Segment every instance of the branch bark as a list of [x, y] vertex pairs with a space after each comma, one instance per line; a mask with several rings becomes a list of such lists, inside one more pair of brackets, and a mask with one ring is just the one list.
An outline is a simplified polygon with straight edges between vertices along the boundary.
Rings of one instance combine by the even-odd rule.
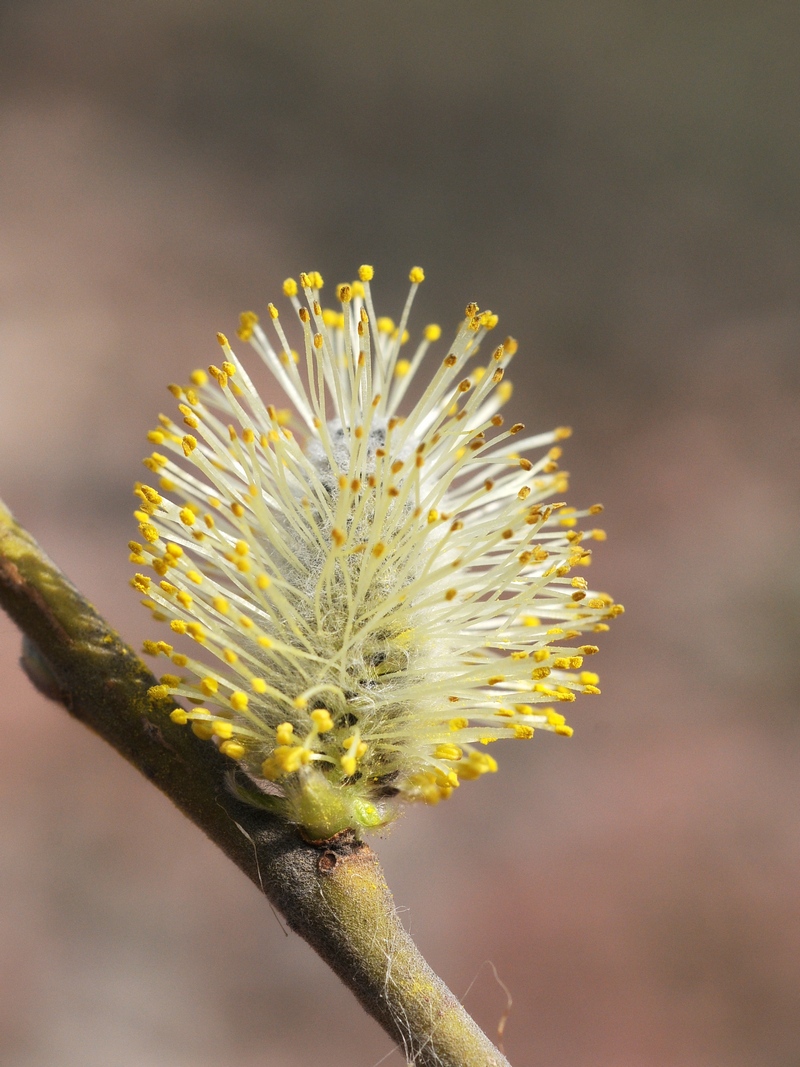
[[174, 802], [251, 879], [283, 914], [288, 924], [320, 954], [417, 1067], [510, 1067], [507, 1062], [427, 964], [400, 922], [375, 852], [348, 832], [326, 842], [309, 843], [281, 818], [241, 803], [225, 785], [231, 762], [185, 729], [170, 722], [171, 701], [149, 699], [148, 690], [157, 680], [46, 555], [0, 501], [0, 603], [26, 637], [22, 665], [35, 685], [110, 744]]

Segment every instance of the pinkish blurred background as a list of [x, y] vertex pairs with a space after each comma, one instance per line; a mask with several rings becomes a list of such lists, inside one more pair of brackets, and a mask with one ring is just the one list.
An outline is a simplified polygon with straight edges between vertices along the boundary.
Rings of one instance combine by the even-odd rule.
[[[468, 299], [494, 309], [520, 342], [512, 415], [534, 426], [575, 425], [566, 453], [574, 502], [604, 501], [609, 541], [598, 549], [590, 578], [627, 605], [598, 657], [604, 696], [574, 705], [572, 741], [545, 736], [498, 751], [502, 770], [435, 810], [412, 810], [378, 847], [405, 918], [425, 954], [491, 1033], [507, 1002], [488, 960], [514, 996], [504, 1044], [514, 1067], [795, 1067], [800, 1061], [800, 529], [798, 525], [800, 416], [800, 7], [775, 0], [661, 4], [628, 0], [305, 4], [278, 2], [4, 0], [0, 5], [0, 492], [60, 564], [135, 645], [148, 634], [149, 619], [127, 584], [133, 484], [155, 414], [172, 402], [163, 385], [216, 358], [215, 330], [233, 331], [239, 309], [263, 310], [286, 275], [317, 268], [333, 283], [372, 261], [383, 313], [397, 314], [412, 263], [427, 268], [414, 322], [454, 323]], [[18, 1067], [228, 1067], [401, 1064], [401, 1056], [302, 942], [286, 933], [254, 888], [118, 756], [36, 694], [17, 667], [18, 637], [0, 618], [3, 742], [0, 752], [0, 1062]]]

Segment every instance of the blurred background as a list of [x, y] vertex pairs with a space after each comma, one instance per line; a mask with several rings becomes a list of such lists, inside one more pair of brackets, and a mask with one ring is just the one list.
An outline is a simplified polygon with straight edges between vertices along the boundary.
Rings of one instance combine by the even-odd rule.
[[[532, 427], [575, 426], [565, 452], [573, 503], [605, 502], [608, 543], [598, 546], [589, 579], [627, 605], [597, 657], [604, 696], [574, 705], [572, 740], [545, 736], [497, 751], [502, 768], [436, 809], [412, 809], [377, 847], [411, 932], [429, 960], [491, 1034], [507, 1004], [490, 962], [514, 999], [504, 1046], [515, 1067], [795, 1067], [800, 1060], [800, 566], [800, 309], [800, 7], [780, 0], [658, 3], [629, 0], [358, 2], [132, 0], [128, 3], [2, 0], [0, 17], [0, 492], [48, 551], [135, 646], [151, 632], [127, 580], [133, 485], [156, 412], [174, 409], [164, 386], [216, 358], [215, 330], [234, 331], [240, 309], [263, 311], [286, 275], [317, 268], [330, 283], [351, 279], [360, 262], [374, 263], [381, 314], [398, 315], [412, 264], [427, 270], [413, 322], [455, 326], [468, 299], [500, 312], [502, 327], [520, 340], [511, 413]], [[119, 757], [35, 692], [17, 667], [18, 634], [0, 618], [0, 794], [0, 1061], [18, 1067], [227, 1067], [400, 1064], [403, 1059], [304, 943], [284, 930], [254, 888]]]

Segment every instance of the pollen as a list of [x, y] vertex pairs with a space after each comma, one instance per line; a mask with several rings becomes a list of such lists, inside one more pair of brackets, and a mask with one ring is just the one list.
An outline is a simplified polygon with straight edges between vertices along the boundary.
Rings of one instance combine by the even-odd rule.
[[240, 760], [246, 755], [246, 748], [240, 742], [230, 740], [222, 742], [219, 747], [221, 753], [235, 760]]
[[[312, 270], [282, 283], [290, 315], [274, 304], [240, 314], [236, 353], [221, 333], [222, 363], [170, 387], [178, 412], [160, 417], [148, 440], [159, 447], [143, 461], [159, 488], [136, 484], [138, 537], [127, 546], [136, 571], [129, 582], [174, 642], [146, 640], [145, 653], [166, 656], [182, 674], [164, 674], [149, 696], [187, 704], [160, 712], [263, 782], [277, 808], [317, 841], [349, 828], [359, 832], [389, 822], [405, 801], [436, 805], [499, 766], [481, 747], [502, 739], [573, 733], [554, 706], [599, 695], [599, 676], [582, 665], [598, 646], [574, 642], [598, 637], [624, 609], [573, 571], [593, 561], [588, 544], [606, 541], [605, 530], [590, 528], [602, 506], [566, 507], [567, 476], [558, 467], [568, 427], [533, 433], [499, 413], [513, 393], [505, 372], [518, 344], [510, 337], [479, 352], [499, 317], [471, 302], [447, 349], [428, 351], [443, 335], [440, 325], [412, 326], [412, 301], [426, 274], [419, 266], [409, 270], [410, 293], [395, 315], [379, 314], [373, 303], [374, 268], [364, 264], [353, 281], [335, 286], [336, 310], [321, 305], [322, 275]], [[260, 396], [253, 384], [265, 369], [273, 381]]]
[[324, 733], [330, 731], [335, 727], [329, 711], [326, 709], [317, 709], [311, 713], [311, 717], [319, 733]]

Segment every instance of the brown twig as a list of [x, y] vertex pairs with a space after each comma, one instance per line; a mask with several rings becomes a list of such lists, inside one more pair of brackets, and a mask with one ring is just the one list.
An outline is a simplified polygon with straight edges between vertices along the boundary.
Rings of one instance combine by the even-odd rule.
[[188, 731], [170, 722], [171, 700], [151, 700], [147, 690], [157, 682], [138, 657], [101, 618], [0, 502], [0, 603], [27, 638], [23, 666], [35, 685], [112, 745], [178, 806], [265, 894], [284, 915], [290, 927], [308, 941], [354, 993], [364, 1007], [404, 1049], [409, 1063], [421, 1067], [508, 1067], [506, 1058], [495, 1048], [440, 979], [429, 968], [399, 920], [376, 854], [349, 832], [323, 843], [308, 843], [284, 820], [238, 801], [226, 785], [230, 761]]

